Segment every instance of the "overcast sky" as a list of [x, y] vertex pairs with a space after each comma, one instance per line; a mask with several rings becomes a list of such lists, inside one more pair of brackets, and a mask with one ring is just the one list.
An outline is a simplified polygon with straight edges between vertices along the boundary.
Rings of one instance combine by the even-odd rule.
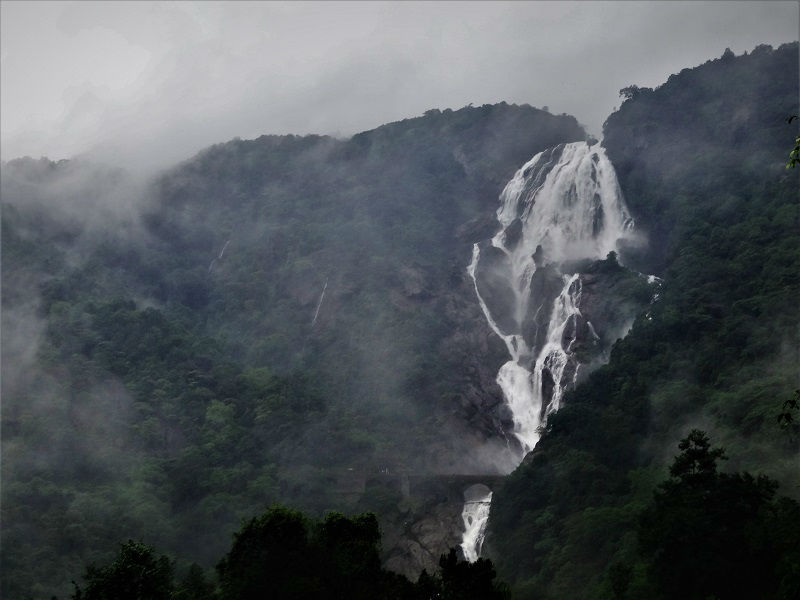
[[776, 45], [797, 39], [800, 22], [798, 2], [565, 2], [285, 3], [1, 2], [1, 158], [25, 155], [65, 158], [82, 154], [145, 169], [183, 159], [208, 145], [235, 137], [252, 138], [265, 133], [322, 133], [346, 135], [438, 108], [500, 102], [525, 103], [575, 115], [595, 136], [618, 102], [618, 89], [630, 84], [653, 86], [662, 83], [670, 74], [720, 56], [727, 46], [739, 55], [760, 43]]

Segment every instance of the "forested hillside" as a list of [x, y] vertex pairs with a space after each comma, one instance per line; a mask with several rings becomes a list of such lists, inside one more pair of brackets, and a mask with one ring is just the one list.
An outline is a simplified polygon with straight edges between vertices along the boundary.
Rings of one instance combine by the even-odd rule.
[[384, 551], [395, 549], [394, 567], [413, 573], [436, 566], [440, 552], [459, 541], [460, 490], [447, 517], [435, 512], [436, 499], [453, 495], [436, 487], [404, 502], [394, 476], [497, 471], [480, 448], [498, 442], [503, 416], [491, 361], [501, 342], [491, 339], [464, 272], [471, 244], [493, 228], [493, 205], [505, 182], [529, 156], [554, 144], [582, 139], [585, 134], [574, 118], [506, 104], [442, 111], [378, 128], [345, 141], [324, 137], [269, 136], [217, 145], [143, 185], [134, 185], [123, 173], [77, 162], [18, 159], [2, 165], [3, 381], [3, 597], [63, 595], [87, 562], [107, 560], [120, 540], [140, 539], [179, 559], [181, 569], [194, 560], [209, 568], [222, 556], [239, 522], [280, 501], [321, 516], [326, 510], [377, 510], [384, 530]]
[[[663, 278], [657, 299], [613, 350], [610, 362], [565, 398], [564, 407], [549, 419], [545, 435], [523, 464], [494, 496], [486, 551], [522, 598], [570, 598], [741, 597], [745, 588], [736, 583], [735, 572], [746, 569], [760, 586], [752, 597], [792, 597], [797, 585], [798, 545], [797, 504], [787, 503], [783, 509], [731, 508], [750, 493], [769, 502], [773, 493], [751, 481], [719, 504], [698, 499], [717, 497], [711, 482], [692, 504], [699, 513], [681, 513], [689, 529], [707, 527], [697, 541], [676, 530], [659, 529], [661, 547], [653, 543], [653, 521], [640, 522], [642, 512], [652, 503], [655, 484], [665, 479], [679, 440], [695, 428], [706, 430], [713, 445], [725, 447], [729, 459], [719, 468], [730, 473], [744, 470], [769, 476], [780, 483], [777, 494], [800, 499], [799, 439], [795, 431], [780, 426], [777, 418], [800, 384], [798, 380], [800, 229], [798, 219], [798, 171], [784, 168], [798, 129], [786, 119], [798, 111], [798, 47], [795, 42], [775, 50], [762, 46], [740, 58], [727, 51], [721, 58], [674, 75], [658, 89], [625, 88], [623, 105], [606, 121], [603, 144], [616, 169], [625, 198], [639, 228], [649, 236], [649, 246], [622, 253], [625, 263]], [[660, 564], [678, 538], [695, 567], [682, 563]], [[651, 511], [688, 505], [663, 500], [665, 494], [681, 497], [673, 480]], [[760, 509], [770, 516], [756, 526], [747, 519]], [[758, 565], [777, 548], [782, 548], [767, 568]], [[789, 535], [789, 546], [780, 546], [783, 534]]]

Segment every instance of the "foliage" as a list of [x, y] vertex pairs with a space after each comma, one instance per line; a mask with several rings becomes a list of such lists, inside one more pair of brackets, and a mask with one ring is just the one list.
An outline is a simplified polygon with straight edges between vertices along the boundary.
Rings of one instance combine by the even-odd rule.
[[322, 522], [312, 523], [299, 513], [281, 508], [273, 508], [260, 517], [251, 520], [236, 534], [233, 546], [217, 567], [220, 581], [221, 598], [241, 599], [252, 598], [387, 598], [408, 596], [413, 588], [410, 583], [382, 569], [379, 556], [380, 536], [376, 516], [369, 514], [348, 518], [338, 513], [331, 513]]
[[791, 151], [789, 155], [789, 160], [786, 165], [786, 169], [793, 168], [799, 164], [800, 164], [800, 136], [795, 137], [795, 146]]
[[[786, 165], [787, 169], [793, 168], [799, 164], [800, 164], [800, 134], [795, 139], [795, 144], [794, 148], [790, 151], [789, 156], [789, 160]], [[787, 122], [791, 124], [793, 120], [798, 119], [798, 115], [794, 114], [787, 118]]]
[[705, 433], [694, 429], [679, 446], [682, 451], [676, 458], [670, 470], [671, 479], [659, 485], [651, 504], [642, 515], [639, 534], [640, 544], [655, 586], [662, 597], [709, 598], [757, 597], [790, 598], [798, 589], [800, 578], [792, 569], [800, 559], [800, 505], [787, 498], [775, 499], [777, 483], [764, 476], [754, 477], [747, 473], [717, 473], [716, 461], [724, 456], [721, 449], [711, 449]]
[[88, 566], [84, 576], [85, 588], [75, 587], [74, 600], [168, 600], [172, 597], [173, 587], [173, 573], [172, 564], [166, 556], [159, 556], [152, 547], [130, 540], [126, 543], [122, 544], [114, 561], [106, 567]]
[[797, 424], [793, 413], [800, 410], [800, 390], [795, 390], [793, 398], [788, 399], [783, 402], [782, 408], [777, 418], [778, 422], [782, 427], [796, 429]]
[[621, 89], [619, 92], [619, 96], [626, 100], [630, 100], [648, 92], [652, 92], [652, 88], [641, 88], [635, 85], [631, 85]]
[[174, 600], [217, 600], [217, 595], [216, 586], [214, 581], [207, 577], [202, 567], [196, 564], [192, 564], [184, 577], [177, 586], [173, 596]]
[[510, 591], [506, 585], [495, 580], [496, 574], [491, 561], [482, 557], [472, 563], [458, 559], [455, 548], [451, 548], [447, 555], [442, 555], [439, 562], [440, 572], [438, 576], [431, 576], [425, 571], [421, 574], [417, 586], [421, 598], [439, 598], [443, 600], [500, 600], [510, 597]]

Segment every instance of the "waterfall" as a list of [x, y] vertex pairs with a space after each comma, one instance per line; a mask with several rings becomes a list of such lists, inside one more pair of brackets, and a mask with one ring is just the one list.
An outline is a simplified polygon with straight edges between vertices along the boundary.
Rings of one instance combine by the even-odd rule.
[[[502, 228], [490, 241], [475, 245], [467, 271], [473, 282], [478, 301], [490, 327], [505, 342], [510, 358], [499, 370], [497, 380], [512, 416], [514, 437], [518, 443], [517, 463], [535, 447], [548, 415], [558, 409], [565, 390], [575, 382], [580, 365], [573, 352], [579, 329], [584, 324], [580, 310], [583, 283], [577, 265], [583, 262], [605, 258], [632, 229], [633, 221], [625, 206], [614, 170], [602, 147], [579, 142], [554, 147], [536, 155], [518, 171], [502, 192], [497, 217]], [[479, 555], [491, 499], [490, 493], [479, 510], [471, 506], [469, 525], [466, 520], [462, 546], [466, 558], [473, 562]], [[585, 322], [589, 334], [598, 337], [591, 323]]]
[[328, 284], [328, 279], [326, 279], [319, 299], [316, 308], [312, 322], [311, 327], [313, 328], [315, 324], [318, 317], [321, 306], [324, 299], [325, 292], [327, 288]]
[[220, 260], [222, 259], [225, 251], [230, 243], [230, 240], [227, 240], [223, 246], [217, 258]]
[[467, 489], [464, 494], [465, 502], [462, 514], [465, 530], [461, 547], [465, 557], [470, 562], [475, 562], [479, 556], [485, 533], [491, 501], [492, 493], [489, 488], [481, 484], [476, 484]]
[[217, 261], [222, 259], [225, 251], [230, 243], [231, 240], [227, 240], [223, 246], [220, 252], [217, 257], [213, 259], [209, 265], [208, 269], [208, 273], [211, 273], [212, 270]]

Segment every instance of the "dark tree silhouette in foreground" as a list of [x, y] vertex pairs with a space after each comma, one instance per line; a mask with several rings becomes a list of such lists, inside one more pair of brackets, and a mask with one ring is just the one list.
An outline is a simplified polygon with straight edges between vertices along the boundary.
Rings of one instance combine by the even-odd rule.
[[705, 432], [694, 430], [678, 445], [681, 451], [670, 469], [670, 479], [658, 486], [653, 502], [642, 516], [639, 535], [641, 550], [648, 561], [652, 580], [665, 598], [793, 598], [800, 590], [800, 505], [787, 498], [775, 498], [778, 484], [764, 476], [754, 477], [748, 473], [717, 473], [717, 461], [725, 457], [723, 449], [712, 448]]

